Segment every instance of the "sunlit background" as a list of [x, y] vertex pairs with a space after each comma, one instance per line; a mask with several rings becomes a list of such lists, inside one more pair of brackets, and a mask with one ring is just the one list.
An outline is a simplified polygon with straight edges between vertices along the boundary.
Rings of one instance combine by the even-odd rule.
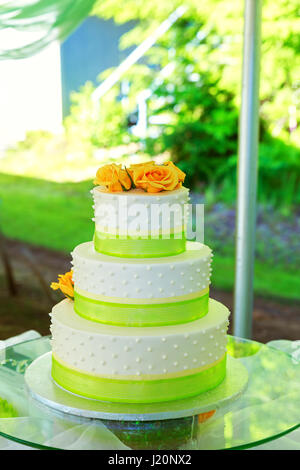
[[[78, 243], [90, 240], [93, 235], [91, 188], [96, 169], [105, 162], [137, 162], [154, 158], [160, 162], [170, 158], [187, 173], [186, 184], [192, 188], [192, 201], [205, 203], [205, 241], [215, 252], [212, 295], [231, 308], [234, 279], [234, 252], [238, 118], [240, 99], [242, 51], [243, 3], [233, 0], [175, 1], [104, 0], [95, 2], [91, 15], [85, 19], [62, 41], [56, 39], [29, 57], [14, 59], [3, 54], [0, 63], [0, 218], [2, 263], [0, 263], [0, 338], [6, 338], [31, 328], [48, 335], [50, 309], [59, 296], [49, 291], [49, 284], [59, 272], [69, 270], [70, 252]], [[263, 10], [261, 75], [258, 210], [256, 240], [254, 338], [263, 341], [279, 338], [300, 339], [300, 278], [299, 274], [300, 196], [300, 35], [299, 2], [295, 0], [277, 2], [265, 0]], [[0, 51], [13, 49], [22, 44], [22, 33], [11, 27], [0, 31]], [[36, 41], [36, 31], [26, 32], [27, 41]]]

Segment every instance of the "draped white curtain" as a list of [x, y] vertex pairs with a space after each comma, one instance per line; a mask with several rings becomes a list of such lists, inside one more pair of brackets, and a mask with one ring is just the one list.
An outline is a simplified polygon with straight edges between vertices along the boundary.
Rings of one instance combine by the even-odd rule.
[[88, 16], [96, 0], [14, 0], [6, 1], [0, 0], [0, 59], [18, 59], [27, 57], [37, 53], [54, 40], [63, 40]]

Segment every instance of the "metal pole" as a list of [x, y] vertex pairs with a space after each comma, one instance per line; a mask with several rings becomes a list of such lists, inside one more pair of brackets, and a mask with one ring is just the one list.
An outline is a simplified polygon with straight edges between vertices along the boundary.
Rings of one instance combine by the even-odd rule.
[[253, 288], [254, 255], [255, 245], [256, 215], [257, 171], [259, 116], [259, 80], [260, 58], [261, 28], [261, 16], [262, 4], [261, 0], [245, 0], [244, 25], [243, 73], [242, 82], [242, 97], [239, 127], [238, 183], [236, 247], [235, 287], [234, 304], [234, 335], [241, 337], [251, 338], [252, 330]]

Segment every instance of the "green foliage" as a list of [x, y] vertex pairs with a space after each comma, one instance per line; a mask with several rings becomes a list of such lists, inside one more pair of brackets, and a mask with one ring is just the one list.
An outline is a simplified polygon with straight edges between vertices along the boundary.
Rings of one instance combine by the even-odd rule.
[[[261, 203], [278, 208], [283, 213], [289, 214], [299, 206], [300, 202], [300, 152], [298, 148], [287, 144], [282, 140], [274, 138], [267, 134], [259, 146], [258, 198]], [[205, 202], [212, 205], [218, 201], [222, 201], [230, 205], [237, 198], [236, 189], [236, 184], [237, 156], [235, 155], [225, 160], [223, 167], [217, 169], [217, 176], [206, 185], [202, 189], [205, 195]]]
[[17, 151], [25, 151], [30, 150], [33, 148], [43, 149], [46, 144], [51, 140], [53, 136], [50, 132], [42, 130], [38, 131], [28, 131], [26, 134], [24, 141], [21, 141], [17, 142], [15, 149]]
[[216, 37], [213, 31], [205, 36], [198, 35], [199, 27], [191, 18], [186, 18], [177, 22], [174, 26], [168, 40], [172, 49], [172, 58], [166, 58], [163, 50], [155, 51], [151, 57], [153, 62], [156, 57], [156, 64], [160, 70], [168, 59], [172, 70], [154, 89], [148, 104], [152, 115], [163, 116], [168, 119], [165, 125], [157, 127], [154, 139], [148, 138], [146, 142], [146, 148], [151, 154], [162, 153], [169, 150], [171, 156], [187, 174], [187, 185], [194, 186], [198, 183], [209, 183], [213, 184], [220, 181], [228, 169], [228, 159], [236, 154], [238, 117], [232, 93], [220, 86], [223, 66], [208, 67], [206, 58], [216, 46]]
[[[128, 95], [122, 94], [119, 82], [98, 103], [93, 100], [94, 86], [88, 81], [78, 93], [73, 93], [71, 113], [65, 120], [65, 134], [54, 136], [42, 131], [28, 133], [25, 140], [7, 152], [1, 162], [2, 171], [62, 181], [89, 178], [94, 174], [97, 166], [108, 161], [127, 158], [139, 148], [144, 159], [160, 154], [170, 157], [187, 173], [187, 184], [200, 190], [213, 205], [219, 199], [231, 204], [236, 196], [237, 136], [242, 48], [243, 3], [232, 0], [186, 0], [187, 11], [160, 39], [140, 62], [132, 67], [121, 79], [131, 87]], [[296, 206], [300, 201], [300, 137], [299, 90], [300, 62], [298, 58], [300, 32], [299, 7], [297, 0], [285, 0], [276, 4], [270, 0], [265, 0], [263, 10], [260, 125], [259, 172], [259, 198], [262, 202], [275, 205], [282, 210]], [[121, 38], [122, 48], [139, 44], [182, 3], [178, 0], [160, 1], [127, 0], [125, 4], [115, 0], [101, 0], [95, 7], [94, 14], [121, 22], [136, 20], [136, 26]], [[146, 89], [152, 91], [148, 102], [148, 114], [151, 123], [148, 135], [142, 142], [130, 132], [130, 117], [137, 113], [137, 96]], [[100, 81], [113, 71], [108, 69], [99, 77]], [[154, 118], [161, 121], [160, 125], [152, 123]]]
[[1, 171], [12, 174], [32, 176], [56, 181], [75, 180], [90, 176], [89, 168], [93, 163], [95, 172], [97, 163], [92, 159], [93, 153], [93, 146], [89, 140], [81, 138], [81, 134], [69, 136], [64, 133], [55, 135], [44, 131], [29, 131], [26, 135], [24, 140], [19, 142], [14, 146], [6, 150], [1, 159]]
[[280, 139], [272, 137], [268, 135], [260, 144], [259, 153], [259, 194], [260, 200], [267, 203], [281, 208], [290, 207], [297, 207], [300, 203], [300, 149], [286, 143]]
[[115, 87], [101, 99], [101, 106], [93, 101], [92, 97], [95, 87], [88, 81], [79, 92], [73, 92], [71, 96], [72, 103], [70, 115], [66, 117], [64, 124], [69, 140], [76, 142], [79, 139], [96, 147], [112, 147], [129, 142], [125, 137], [127, 130], [126, 113], [121, 102], [118, 98], [118, 89]]
[[[129, 131], [130, 124], [129, 120], [130, 114], [136, 111], [136, 94], [150, 84], [153, 79], [153, 72], [145, 65], [133, 65], [128, 72], [125, 80], [131, 83], [131, 89], [130, 96], [123, 96], [120, 89], [119, 84], [111, 88], [101, 99], [100, 103], [94, 100], [92, 95], [95, 90], [95, 86], [91, 82], [87, 82], [78, 92], [73, 92], [71, 96], [72, 105], [71, 106], [70, 115], [65, 118], [64, 124], [68, 138], [72, 142], [78, 140], [86, 142], [86, 146], [91, 144], [94, 148], [109, 148], [126, 144], [137, 140]], [[99, 80], [104, 80], [113, 70], [108, 69], [99, 76]]]
[[12, 404], [7, 401], [8, 400], [2, 399], [0, 396], [0, 418], [11, 418], [18, 417], [18, 413]]
[[[268, 131], [283, 139], [293, 134], [293, 140], [300, 147], [300, 129], [289, 129], [290, 112], [295, 112], [298, 123], [300, 118], [299, 93], [300, 62], [299, 58], [300, 42], [300, 25], [299, 4], [298, 0], [282, 0], [278, 2], [271, 0], [264, 0], [262, 12], [262, 60], [260, 88], [261, 93], [261, 112], [265, 119]], [[213, 40], [216, 46], [205, 59], [205, 63], [212, 67], [216, 64], [224, 64], [220, 85], [234, 93], [236, 104], [239, 104], [241, 79], [244, 3], [230, 0], [187, 0], [183, 3], [187, 8], [185, 16], [192, 18], [202, 34], [214, 30]], [[121, 38], [121, 44], [123, 48], [139, 44], [164, 20], [178, 7], [182, 5], [181, 0], [170, 0], [166, 1], [154, 0], [147, 2], [140, 0], [126, 0], [126, 7], [118, 0], [99, 0], [95, 5], [93, 13], [106, 19], [113, 18], [118, 23], [136, 20], [136, 26]], [[165, 36], [167, 44], [169, 32]], [[187, 37], [183, 32], [182, 39]]]
[[[147, 151], [151, 154], [168, 152], [188, 176], [187, 184], [200, 187], [209, 185], [218, 186], [224, 200], [233, 200], [236, 169], [238, 108], [240, 103], [243, 13], [243, 3], [232, 0], [187, 0], [184, 4], [188, 7], [186, 12], [147, 54], [142, 67], [149, 66], [149, 73], [141, 75], [137, 65], [133, 77], [128, 74], [125, 79], [131, 81], [133, 87], [129, 96], [130, 106], [126, 112], [134, 111], [133, 97], [140, 91], [148, 87], [153, 91], [148, 103], [148, 112], [150, 117], [160, 118], [164, 125], [152, 126], [145, 142]], [[270, 0], [265, 0], [263, 5], [261, 82], [260, 93], [261, 98], [260, 115], [261, 119], [259, 159], [259, 199], [281, 206], [297, 205], [300, 197], [300, 133], [299, 84], [300, 69], [299, 52], [300, 25], [298, 0], [285, 1], [275, 4]], [[118, 22], [136, 20], [138, 24], [121, 38], [121, 47], [126, 47], [139, 44], [182, 3], [176, 0], [146, 2], [135, 0], [127, 0], [125, 10], [123, 4], [114, 0], [97, 2], [94, 13], [106, 18], [113, 18]], [[172, 72], [162, 73], [168, 66]]]

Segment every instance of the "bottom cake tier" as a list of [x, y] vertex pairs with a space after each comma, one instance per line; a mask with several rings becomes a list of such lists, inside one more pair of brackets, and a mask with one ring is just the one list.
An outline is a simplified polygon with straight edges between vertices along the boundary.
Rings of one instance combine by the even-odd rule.
[[58, 385], [71, 392], [89, 398], [114, 402], [141, 403], [150, 403], [176, 400], [200, 394], [219, 385], [226, 376], [226, 350], [229, 310], [219, 302], [210, 299], [208, 315], [198, 320], [178, 325], [155, 327], [121, 327], [95, 323], [78, 316], [74, 311], [73, 302], [65, 299], [52, 309], [52, 378]]

